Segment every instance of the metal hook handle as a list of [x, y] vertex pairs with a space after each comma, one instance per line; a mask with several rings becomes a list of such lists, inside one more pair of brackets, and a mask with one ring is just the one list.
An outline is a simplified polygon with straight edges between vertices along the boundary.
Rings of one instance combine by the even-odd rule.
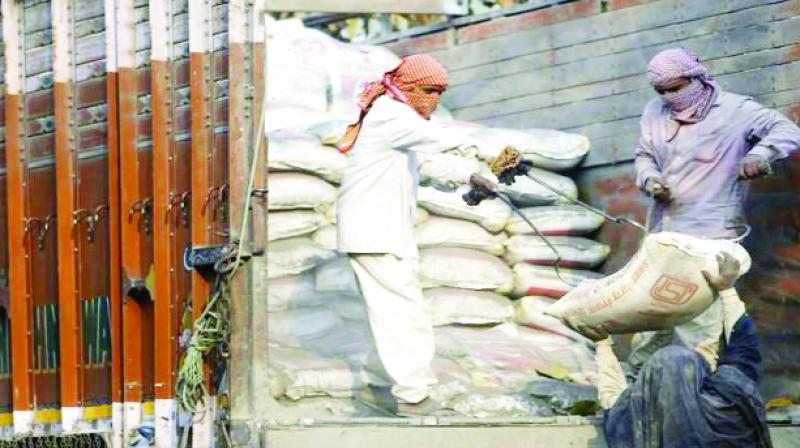
[[129, 210], [129, 219], [132, 219], [134, 214], [139, 213], [141, 216], [144, 233], [149, 235], [151, 232], [152, 200], [150, 197], [140, 199], [134, 202]]

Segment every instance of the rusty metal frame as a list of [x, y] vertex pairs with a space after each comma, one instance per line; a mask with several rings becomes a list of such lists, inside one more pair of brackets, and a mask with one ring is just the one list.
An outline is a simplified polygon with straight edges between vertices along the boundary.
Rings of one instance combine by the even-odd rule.
[[52, 28], [54, 43], [54, 106], [56, 125], [55, 130], [57, 198], [57, 227], [60, 327], [62, 428], [66, 433], [75, 431], [78, 423], [83, 417], [82, 401], [83, 359], [80, 275], [79, 233], [76, 229], [76, 212], [79, 208], [78, 197], [79, 174], [77, 165], [76, 110], [73, 76], [75, 60], [73, 52], [74, 43], [72, 31], [74, 23], [72, 0], [55, 0], [52, 4]]
[[24, 33], [22, 3], [2, 1], [3, 38], [5, 59], [6, 109], [6, 151], [8, 214], [8, 237], [9, 259], [19, 260], [9, 268], [12, 346], [14, 357], [12, 368], [12, 380], [15, 391], [13, 399], [14, 433], [31, 432], [34, 418], [33, 329], [32, 286], [30, 280], [32, 267], [29, 255], [30, 240], [26, 233], [26, 217], [28, 213], [28, 177], [25, 150], [25, 129], [23, 123], [25, 114], [23, 89], [24, 81]]

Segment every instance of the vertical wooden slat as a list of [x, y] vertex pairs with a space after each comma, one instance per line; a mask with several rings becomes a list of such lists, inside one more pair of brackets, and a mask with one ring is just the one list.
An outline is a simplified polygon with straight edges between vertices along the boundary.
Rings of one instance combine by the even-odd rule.
[[21, 120], [24, 114], [22, 86], [24, 82], [24, 48], [22, 20], [23, 16], [22, 3], [2, 1], [6, 96], [5, 104], [6, 128], [6, 156], [8, 195], [8, 241], [9, 259], [18, 261], [10, 266], [9, 275], [13, 363], [12, 367], [14, 422], [15, 433], [26, 433], [32, 430], [34, 418], [33, 347], [33, 317], [31, 285], [28, 281], [32, 267], [27, 251], [25, 231], [25, 220], [28, 208], [27, 200], [27, 172], [24, 154], [24, 132]]
[[[248, 183], [250, 162], [253, 150], [253, 137], [252, 133], [253, 111], [252, 97], [253, 81], [251, 40], [251, 20], [247, 13], [252, 12], [252, 3], [246, 0], [233, 0], [229, 3], [228, 20], [229, 58], [228, 62], [229, 96], [229, 153], [230, 211], [229, 222], [232, 242], [244, 238], [246, 243], [251, 240], [252, 225], [248, 222], [244, 235], [240, 234]], [[248, 265], [238, 270], [231, 286], [231, 355], [230, 366], [231, 414], [234, 419], [247, 419], [251, 414], [250, 385], [251, 355], [251, 333], [249, 328], [252, 275], [252, 268]]]
[[[192, 168], [192, 247], [214, 244], [214, 204], [210, 202], [215, 190], [213, 174], [214, 150], [211, 98], [212, 81], [211, 76], [211, 0], [194, 0], [189, 2], [190, 92], [191, 110]], [[193, 446], [199, 447], [211, 446], [213, 441], [214, 401], [209, 397], [205, 397], [206, 411], [193, 422]], [[192, 306], [194, 319], [199, 318], [205, 307], [212, 288], [212, 279], [194, 271], [192, 275]], [[208, 369], [206, 365], [206, 382], [209, 380]]]
[[123, 364], [125, 415], [125, 438], [142, 424], [144, 410], [144, 400], [152, 398], [153, 332], [151, 291], [146, 288], [146, 280], [152, 261], [152, 240], [151, 233], [152, 211], [152, 198], [148, 196], [152, 187], [149, 152], [139, 146], [140, 123], [138, 119], [140, 96], [139, 71], [136, 61], [136, 15], [133, 0], [117, 0], [117, 44], [119, 125], [121, 244], [123, 303], [123, 342], [124, 360]]
[[112, 426], [112, 447], [121, 448], [123, 444], [124, 411], [123, 374], [123, 337], [121, 235], [120, 171], [119, 134], [118, 81], [117, 68], [117, 0], [104, 0], [107, 77], [106, 81], [107, 107], [108, 187], [109, 209], [108, 219], [109, 227], [110, 300], [110, 310], [112, 350], [111, 371]]
[[176, 189], [177, 154], [173, 130], [173, 109], [172, 45], [172, 9], [169, 2], [151, 2], [150, 4], [152, 113], [154, 193], [154, 258], [155, 280], [155, 344], [157, 348], [155, 361], [156, 427], [155, 443], [157, 447], [169, 448], [178, 445], [176, 421], [177, 408], [174, 395], [177, 367], [180, 300], [178, 278], [182, 270], [177, 228], [180, 221], [179, 209], [183, 193]]
[[73, 80], [74, 61], [72, 35], [72, 0], [55, 0], [52, 4], [52, 25], [54, 40], [54, 85], [55, 97], [54, 107], [56, 123], [56, 156], [58, 268], [60, 325], [61, 378], [62, 429], [66, 432], [73, 432], [83, 415], [81, 401], [83, 356], [82, 347], [81, 297], [79, 287], [79, 245], [73, 223], [78, 204], [78, 181], [77, 159], [74, 130], [75, 126]]

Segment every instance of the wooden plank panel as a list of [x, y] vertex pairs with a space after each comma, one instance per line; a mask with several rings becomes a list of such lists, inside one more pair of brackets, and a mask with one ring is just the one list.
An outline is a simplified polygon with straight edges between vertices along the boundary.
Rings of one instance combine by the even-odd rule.
[[[448, 89], [449, 96], [444, 104], [454, 111], [466, 106], [487, 103], [518, 96], [551, 91], [573, 86], [588, 85], [610, 79], [643, 73], [650, 58], [659, 51], [674, 46], [673, 42], [589, 59], [583, 61], [545, 68], [531, 72], [496, 78], [482, 79], [472, 83]], [[695, 50], [705, 59], [712, 59], [741, 54], [793, 43], [800, 41], [800, 19], [787, 19], [780, 21], [721, 32], [685, 41], [684, 45]]]

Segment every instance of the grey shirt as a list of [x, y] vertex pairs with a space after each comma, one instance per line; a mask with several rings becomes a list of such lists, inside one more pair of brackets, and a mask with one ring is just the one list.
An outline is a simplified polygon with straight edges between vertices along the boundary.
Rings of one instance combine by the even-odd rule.
[[645, 108], [641, 121], [641, 135], [635, 158], [637, 185], [642, 189], [649, 177], [660, 177], [670, 188], [673, 200], [669, 204], [657, 203], [652, 218], [652, 229], [679, 232], [705, 238], [729, 238], [737, 235], [745, 222], [742, 208], [749, 186], [747, 181], [738, 181], [737, 164], [748, 154], [760, 154], [771, 162], [785, 158], [792, 152], [800, 149], [800, 128], [780, 113], [764, 107], [747, 97], [721, 91], [705, 120], [692, 124], [680, 124], [677, 134], [671, 141], [667, 141], [670, 127], [677, 124], [670, 117], [669, 106], [659, 98], [650, 101]]

